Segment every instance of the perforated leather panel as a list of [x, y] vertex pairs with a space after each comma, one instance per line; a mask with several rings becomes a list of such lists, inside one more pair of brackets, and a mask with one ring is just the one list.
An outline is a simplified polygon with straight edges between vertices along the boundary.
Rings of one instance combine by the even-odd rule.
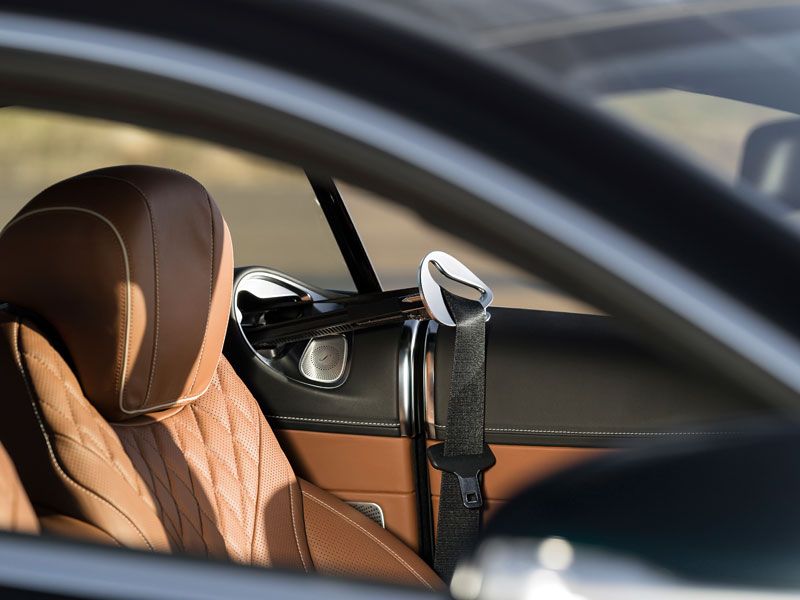
[[310, 562], [301, 521], [300, 491], [291, 469], [270, 429], [266, 425], [257, 405], [233, 371], [226, 359], [222, 358], [207, 393], [195, 402], [158, 421], [115, 425], [114, 429], [154, 498], [172, 545], [185, 551], [219, 557], [229, 557], [236, 561], [266, 566], [276, 565], [307, 569]]
[[2, 315], [0, 323], [0, 375], [6, 387], [6, 416], [0, 422], [2, 441], [17, 464], [20, 477], [37, 511], [58, 514], [91, 523], [120, 545], [163, 551], [171, 549], [149, 491], [131, 462], [114, 431], [85, 397], [73, 373], [62, 357], [38, 329], [9, 315]]
[[107, 423], [83, 395], [78, 382], [61, 355], [37, 328], [10, 315], [0, 315], [0, 378], [5, 382], [7, 418], [0, 421], [0, 438], [17, 461], [22, 480], [38, 512], [47, 513], [50, 532], [152, 550], [185, 552], [231, 559], [242, 563], [375, 578], [431, 587], [442, 586], [435, 574], [404, 544], [340, 500], [304, 482], [299, 483], [254, 399], [223, 356], [220, 360], [207, 392], [190, 404], [115, 424]]
[[[257, 405], [225, 359], [221, 359], [208, 391], [190, 405], [115, 425], [107, 423], [83, 395], [77, 381], [65, 361], [41, 333], [33, 327], [10, 320], [1, 326], [16, 367], [8, 382], [23, 383], [23, 398], [12, 392], [10, 421], [17, 426], [4, 428], [3, 437], [11, 441], [20, 456], [35, 503], [49, 511], [91, 523], [122, 545], [158, 550], [183, 551], [261, 565], [308, 569], [310, 561], [303, 531], [300, 494], [294, 475]], [[4, 368], [11, 361], [0, 356]]]

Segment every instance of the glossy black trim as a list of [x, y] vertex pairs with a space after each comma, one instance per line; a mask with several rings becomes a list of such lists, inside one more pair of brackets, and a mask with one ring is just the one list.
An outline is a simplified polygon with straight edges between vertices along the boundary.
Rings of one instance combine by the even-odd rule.
[[326, 218], [358, 292], [362, 294], [378, 292], [382, 289], [378, 278], [344, 202], [332, 178], [307, 172], [307, 176], [322, 210]]

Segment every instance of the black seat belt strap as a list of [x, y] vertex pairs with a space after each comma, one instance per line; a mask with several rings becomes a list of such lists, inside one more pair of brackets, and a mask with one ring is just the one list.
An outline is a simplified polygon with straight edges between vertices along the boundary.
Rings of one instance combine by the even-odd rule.
[[450, 581], [459, 557], [473, 545], [480, 528], [483, 500], [480, 487], [482, 471], [494, 464], [495, 459], [484, 438], [485, 386], [485, 332], [486, 312], [481, 303], [454, 295], [443, 289], [442, 295], [456, 325], [453, 366], [444, 442], [430, 447], [428, 453], [433, 466], [442, 471], [442, 475], [434, 568], [445, 581]]

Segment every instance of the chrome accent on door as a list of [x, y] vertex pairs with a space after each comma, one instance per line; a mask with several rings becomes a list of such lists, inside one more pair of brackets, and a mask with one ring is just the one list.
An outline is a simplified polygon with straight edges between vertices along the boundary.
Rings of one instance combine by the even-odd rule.
[[283, 274], [265, 267], [258, 267], [244, 274], [234, 283], [232, 307], [232, 313], [242, 338], [251, 352], [264, 365], [288, 378], [308, 386], [320, 388], [334, 388], [342, 385], [349, 372], [350, 348], [352, 340], [342, 336], [344, 341], [343, 359], [334, 379], [326, 379], [309, 363], [304, 366], [304, 359], [310, 360], [311, 356], [307, 348], [314, 344], [315, 340], [299, 343], [291, 359], [291, 366], [287, 368], [288, 356], [281, 357], [269, 352], [256, 350], [250, 342], [241, 324], [242, 316], [237, 306], [238, 294], [246, 290], [261, 299], [295, 296], [302, 301], [317, 301], [326, 299], [322, 294]]
[[438, 331], [438, 323], [434, 321], [429, 321], [427, 327], [424, 338], [423, 385], [423, 405], [425, 417], [425, 428], [428, 438], [432, 439], [436, 439], [435, 421], [435, 355], [436, 339]]
[[416, 432], [415, 406], [415, 370], [415, 349], [419, 341], [418, 333], [421, 321], [413, 320], [404, 321], [398, 348], [398, 372], [397, 376], [398, 386], [398, 417], [401, 436], [410, 436]]
[[372, 520], [385, 529], [385, 520], [383, 510], [377, 503], [371, 502], [352, 502], [348, 501], [347, 503], [368, 518]]
[[241, 326], [242, 315], [237, 306], [237, 297], [240, 292], [247, 291], [259, 298], [274, 298], [283, 296], [294, 295], [303, 300], [320, 300], [325, 299], [320, 294], [304, 288], [296, 282], [281, 274], [270, 270], [265, 269], [250, 272], [246, 274], [236, 283], [232, 296], [232, 308], [237, 325], [243, 338], [252, 352], [260, 361], [269, 366], [273, 366], [268, 358], [257, 351], [250, 343]]

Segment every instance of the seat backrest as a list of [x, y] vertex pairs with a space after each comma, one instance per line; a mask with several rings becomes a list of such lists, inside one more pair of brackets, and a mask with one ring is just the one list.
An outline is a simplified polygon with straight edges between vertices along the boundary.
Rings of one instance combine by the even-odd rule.
[[301, 512], [300, 491], [293, 473], [252, 397], [220, 355], [231, 302], [232, 250], [228, 229], [215, 203], [197, 181], [173, 171], [146, 167], [118, 167], [87, 173], [52, 186], [26, 205], [0, 235], [0, 297], [10, 305], [0, 317], [0, 370], [8, 413], [0, 423], [0, 437], [19, 464], [20, 474], [46, 529], [64, 530], [66, 518], [82, 524], [76, 534], [125, 546], [164, 551], [184, 551], [257, 564], [302, 568], [310, 560], [303, 532], [291, 518]]
[[18, 477], [14, 465], [2, 445], [0, 445], [0, 530], [11, 531], [23, 533], [38, 533], [39, 529], [38, 521], [25, 491]]
[[221, 353], [231, 307], [232, 249], [228, 229], [215, 203], [201, 185], [182, 173], [147, 167], [117, 167], [87, 173], [52, 186], [28, 203], [0, 234], [0, 299], [9, 303], [0, 308], [0, 378], [3, 382], [5, 415], [0, 421], [0, 438], [14, 459], [44, 530], [134, 548], [192, 553], [250, 564], [369, 576], [431, 587], [441, 584], [431, 570], [398, 540], [342, 502], [304, 482], [300, 485], [257, 403]]

